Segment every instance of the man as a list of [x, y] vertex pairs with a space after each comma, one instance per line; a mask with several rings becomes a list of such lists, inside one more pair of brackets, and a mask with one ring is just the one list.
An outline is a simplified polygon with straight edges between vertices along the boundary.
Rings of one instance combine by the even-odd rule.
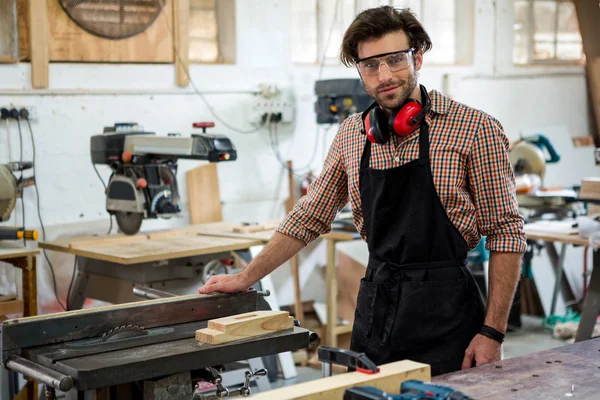
[[[199, 293], [243, 291], [282, 264], [321, 234], [328, 232], [336, 213], [350, 202], [356, 227], [367, 244], [370, 254], [369, 263], [359, 291], [351, 344], [353, 350], [366, 353], [377, 365], [407, 358], [430, 364], [433, 376], [499, 360], [510, 307], [520, 272], [520, 261], [526, 245], [522, 219], [517, 210], [513, 173], [507, 157], [508, 142], [498, 121], [482, 112], [453, 101], [436, 91], [428, 92], [416, 82], [423, 63], [423, 54], [431, 48], [430, 38], [411, 12], [384, 6], [361, 12], [345, 32], [340, 59], [348, 66], [356, 66], [365, 88], [376, 102], [366, 112], [344, 119], [332, 144], [320, 175], [279, 227], [272, 239], [244, 271], [236, 275], [212, 277]], [[490, 250], [489, 295], [486, 309], [474, 279], [466, 267], [467, 253], [479, 243], [482, 235], [487, 236], [486, 247]]]

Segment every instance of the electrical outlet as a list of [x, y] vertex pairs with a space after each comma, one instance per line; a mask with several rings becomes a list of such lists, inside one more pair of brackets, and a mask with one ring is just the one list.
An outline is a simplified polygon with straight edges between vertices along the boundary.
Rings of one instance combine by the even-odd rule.
[[265, 123], [265, 115], [268, 121], [270, 115], [270, 120], [274, 122], [280, 117], [279, 123], [284, 124], [293, 123], [295, 116], [295, 98], [292, 90], [288, 88], [279, 88], [270, 84], [268, 94], [261, 91], [250, 105], [249, 114], [249, 120], [252, 124], [261, 125]]
[[15, 109], [21, 112], [22, 108], [27, 110], [29, 114], [28, 119], [33, 120], [34, 120], [38, 119], [37, 108], [33, 106], [27, 106], [11, 104], [10, 105], [6, 105], [0, 106], [0, 109], [5, 108], [9, 110]]

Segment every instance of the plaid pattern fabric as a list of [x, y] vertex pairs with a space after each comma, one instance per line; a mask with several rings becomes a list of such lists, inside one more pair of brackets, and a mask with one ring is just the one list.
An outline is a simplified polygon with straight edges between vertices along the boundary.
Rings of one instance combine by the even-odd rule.
[[[462, 234], [471, 250], [480, 242], [482, 235], [487, 237], [486, 248], [492, 251], [524, 253], [526, 246], [526, 238], [523, 228], [524, 222], [518, 211], [515, 193], [514, 175], [507, 156], [508, 141], [499, 122], [487, 114], [454, 101], [434, 90], [430, 94], [432, 106], [426, 117], [429, 123], [430, 155], [435, 187], [450, 219]], [[355, 114], [344, 120], [330, 148], [321, 173], [276, 230], [282, 233], [301, 240], [308, 244], [322, 234], [329, 232], [336, 214], [350, 202], [354, 223], [363, 240], [367, 238], [364, 230], [359, 185], [359, 169], [366, 136], [361, 134], [362, 122], [360, 114]], [[370, 168], [383, 169], [397, 167], [418, 157], [418, 143], [419, 129], [404, 138], [394, 135], [391, 141], [384, 145], [372, 144]]]

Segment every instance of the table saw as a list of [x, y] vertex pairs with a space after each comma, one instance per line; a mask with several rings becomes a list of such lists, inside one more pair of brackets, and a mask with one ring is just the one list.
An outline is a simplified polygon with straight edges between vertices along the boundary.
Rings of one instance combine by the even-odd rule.
[[[9, 320], [2, 322], [0, 344], [2, 365], [45, 384], [50, 390], [49, 396], [53, 397], [52, 388], [67, 392], [67, 399], [94, 398], [102, 391], [113, 390], [129, 383], [129, 397], [146, 399], [171, 398], [192, 399], [194, 378], [206, 377], [208, 372], [220, 371], [219, 366], [241, 360], [312, 347], [319, 341], [316, 334], [298, 326], [252, 338], [241, 339], [228, 343], [213, 345], [197, 342], [194, 336], [196, 331], [207, 327], [208, 320], [260, 310], [271, 310], [262, 293], [254, 290], [240, 293], [226, 294], [178, 296], [145, 301]], [[148, 384], [168, 377], [177, 377], [168, 385], [148, 391]], [[144, 391], [144, 395], [132, 393], [137, 388]]]

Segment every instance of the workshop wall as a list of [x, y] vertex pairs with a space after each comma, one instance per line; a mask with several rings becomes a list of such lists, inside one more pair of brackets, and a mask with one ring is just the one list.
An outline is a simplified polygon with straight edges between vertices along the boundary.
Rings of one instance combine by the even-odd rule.
[[[200, 98], [189, 89], [176, 87], [174, 66], [168, 65], [50, 64], [50, 88], [42, 91], [31, 90], [29, 64], [0, 65], [0, 105], [13, 104], [36, 107], [38, 116], [32, 123], [37, 153], [37, 177], [40, 193], [40, 209], [49, 239], [74, 234], [105, 233], [108, 226], [103, 189], [90, 163], [89, 138], [115, 122], [134, 121], [159, 134], [173, 132], [190, 133], [193, 121], [216, 121], [214, 132], [227, 134], [238, 148], [239, 160], [218, 166], [224, 218], [231, 221], [250, 221], [283, 217], [287, 188], [287, 174], [272, 153], [267, 129], [251, 134], [234, 133], [216, 120]], [[474, 64], [470, 66], [429, 66], [426, 57], [419, 81], [431, 89], [438, 89], [457, 100], [491, 113], [502, 122], [510, 139], [518, 138], [519, 132], [542, 132], [549, 127], [573, 136], [589, 134], [588, 109], [584, 70], [576, 67], [514, 68], [511, 64], [511, 22], [512, 1], [496, 9], [491, 0], [477, 0], [477, 17]], [[295, 166], [304, 166], [316, 147], [317, 154], [312, 165], [318, 173], [326, 150], [338, 127], [316, 129], [313, 85], [319, 74], [319, 66], [296, 66], [291, 63], [289, 45], [289, 0], [245, 0], [237, 2], [237, 61], [235, 65], [192, 65], [192, 78], [217, 115], [240, 130], [251, 130], [248, 120], [248, 110], [259, 83], [270, 83], [292, 89], [296, 100], [295, 124], [279, 131], [280, 153], [284, 159], [291, 159]], [[304, 300], [324, 300], [324, 273], [320, 267], [326, 262], [323, 243], [317, 242], [301, 255], [301, 273]], [[288, 268], [283, 267], [273, 274], [281, 305], [293, 303], [293, 290]], [[57, 269], [59, 292], [64, 298], [72, 271], [72, 259], [48, 252]], [[40, 256], [38, 277], [41, 306], [52, 309], [52, 295], [46, 261]], [[25, 212], [27, 226], [39, 226], [34, 190], [25, 189]], [[185, 212], [181, 218], [167, 221], [145, 221], [142, 229], [155, 229], [183, 225], [189, 222]], [[321, 79], [357, 76], [353, 69], [325, 67]], [[197, 162], [181, 161], [178, 176], [186, 209], [185, 170], [198, 166]], [[28, 130], [23, 124], [24, 160], [32, 159], [32, 150]], [[19, 154], [17, 127], [13, 123], [10, 129], [13, 158]], [[581, 252], [568, 254], [578, 272], [581, 264]], [[0, 148], [6, 149], [6, 127], [0, 124]], [[561, 182], [561, 171], [552, 177], [563, 184], [576, 184], [573, 180]], [[109, 168], [99, 166], [101, 175], [108, 180]], [[592, 166], [581, 175], [597, 174]], [[0, 161], [7, 160], [7, 153], [0, 151]], [[4, 284], [10, 284], [11, 277], [4, 276]], [[16, 214], [21, 218], [20, 204]]]

